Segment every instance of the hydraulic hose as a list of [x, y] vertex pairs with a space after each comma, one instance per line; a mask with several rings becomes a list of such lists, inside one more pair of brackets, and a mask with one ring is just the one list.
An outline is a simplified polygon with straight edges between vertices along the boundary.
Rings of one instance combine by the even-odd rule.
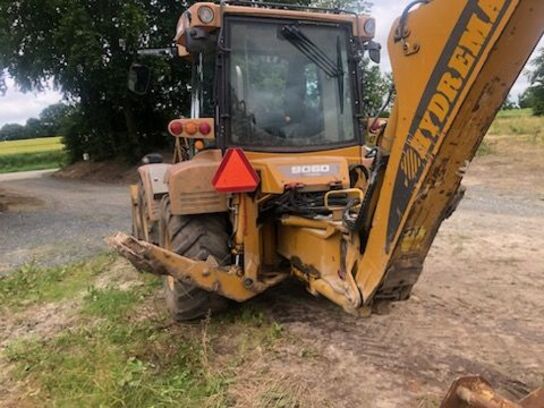
[[415, 0], [407, 5], [402, 14], [400, 19], [399, 26], [397, 29], [395, 36], [395, 41], [397, 42], [401, 40], [406, 37], [407, 33], [406, 32], [406, 27], [408, 19], [409, 13], [416, 5], [423, 4], [429, 4], [431, 0]]
[[375, 195], [381, 185], [382, 175], [386, 168], [388, 157], [383, 155], [379, 148], [374, 149], [376, 155], [368, 187], [360, 209], [355, 219], [350, 218], [349, 213], [349, 205], [347, 210], [344, 214], [343, 220], [348, 229], [352, 231], [361, 231], [361, 234], [367, 236], [370, 224], [369, 220], [373, 217], [376, 202]]

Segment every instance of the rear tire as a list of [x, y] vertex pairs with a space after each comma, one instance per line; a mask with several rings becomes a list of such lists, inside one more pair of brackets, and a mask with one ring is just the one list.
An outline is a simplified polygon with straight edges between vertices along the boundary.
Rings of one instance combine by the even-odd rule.
[[[225, 214], [174, 215], [171, 213], [169, 196], [165, 196], [161, 202], [161, 223], [160, 227], [161, 247], [168, 249], [178, 254], [192, 259], [204, 261], [211, 255], [221, 264], [229, 256], [227, 225]], [[228, 307], [228, 300], [220, 295], [203, 290], [190, 283], [180, 281], [168, 275], [164, 281], [166, 302], [169, 311], [173, 319], [178, 322], [193, 320], [205, 317], [210, 313], [216, 313]]]

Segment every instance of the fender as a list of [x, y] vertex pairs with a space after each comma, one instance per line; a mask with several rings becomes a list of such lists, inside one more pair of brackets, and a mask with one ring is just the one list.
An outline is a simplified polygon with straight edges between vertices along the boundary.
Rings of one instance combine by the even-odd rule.
[[222, 159], [221, 150], [211, 149], [199, 152], [190, 160], [181, 162], [171, 166], [168, 170], [166, 177], [170, 199], [172, 214], [179, 215], [183, 215], [228, 212], [226, 194], [218, 193], [214, 188], [212, 184], [213, 177]]

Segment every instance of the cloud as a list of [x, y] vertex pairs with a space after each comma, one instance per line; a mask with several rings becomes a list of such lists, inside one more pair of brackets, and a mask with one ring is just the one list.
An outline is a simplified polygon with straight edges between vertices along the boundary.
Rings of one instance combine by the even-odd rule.
[[395, 21], [402, 13], [409, 1], [404, 0], [400, 1], [394, 0], [384, 0], [375, 3], [372, 12], [372, 16], [375, 17], [377, 24], [376, 41], [380, 43], [383, 49], [382, 54], [382, 60], [380, 67], [383, 72], [390, 72], [391, 68], [389, 56], [387, 52], [387, 41], [392, 27]]
[[39, 113], [45, 108], [50, 105], [59, 102], [62, 97], [61, 93], [51, 90], [39, 93], [24, 93], [18, 90], [13, 80], [9, 76], [6, 80], [8, 89], [5, 95], [0, 97], [0, 127], [7, 123], [17, 123], [24, 124], [30, 117], [38, 117]]
[[[380, 67], [383, 72], [391, 72], [390, 60], [387, 51], [387, 41], [391, 29], [395, 21], [402, 13], [404, 9], [412, 0], [375, 0], [372, 15], [377, 19], [377, 29], [376, 40], [383, 46], [382, 59]], [[512, 88], [511, 95], [516, 99], [530, 85], [527, 76], [522, 74]], [[544, 37], [540, 42], [537, 50], [544, 48]]]

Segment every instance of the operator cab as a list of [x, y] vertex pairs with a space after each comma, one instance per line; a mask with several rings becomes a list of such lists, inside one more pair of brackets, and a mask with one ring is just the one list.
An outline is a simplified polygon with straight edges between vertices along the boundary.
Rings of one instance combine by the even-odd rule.
[[362, 38], [353, 32], [373, 25], [362, 23], [374, 20], [367, 17], [361, 22], [359, 16], [332, 14], [324, 22], [313, 18], [314, 14], [309, 12], [286, 15], [284, 10], [247, 15], [239, 12], [243, 7], [202, 3], [198, 9], [191, 8], [181, 19], [177, 39], [180, 55], [188, 57], [193, 61], [193, 73], [191, 118], [215, 118], [215, 141], [206, 143], [222, 148], [240, 147], [247, 151], [294, 152], [328, 150], [363, 144], [360, 120], [360, 100], [358, 62], [364, 45], [370, 41], [371, 35]]
[[338, 26], [321, 25], [241, 18], [227, 18], [227, 46], [230, 50], [227, 60], [228, 82], [226, 89], [230, 107], [230, 131], [228, 135], [228, 144], [253, 149], [276, 147], [282, 149], [329, 148], [357, 143], [353, 105], [354, 101], [348, 62], [349, 33], [345, 28]]

